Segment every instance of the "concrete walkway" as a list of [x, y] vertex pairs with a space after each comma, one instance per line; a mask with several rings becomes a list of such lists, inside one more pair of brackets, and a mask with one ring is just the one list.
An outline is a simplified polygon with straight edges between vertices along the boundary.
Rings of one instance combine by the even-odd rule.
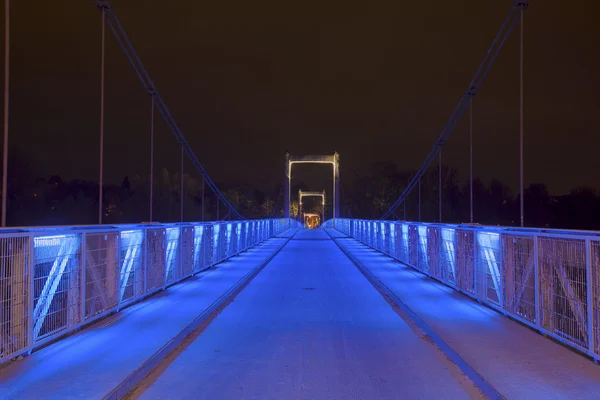
[[73, 335], [0, 369], [0, 399], [101, 399], [174, 337], [248, 273], [262, 263], [285, 243], [286, 238], [273, 238], [219, 265], [214, 269], [205, 272], [155, 295], [146, 300], [98, 322]]
[[167, 357], [136, 389], [129, 397], [147, 399], [468, 399], [479, 399], [483, 397], [441, 351], [419, 333], [407, 316], [394, 310], [339, 248], [338, 244], [360, 264], [376, 276], [406, 305], [492, 386], [507, 399], [600, 399], [600, 367], [584, 357], [556, 343], [338, 232], [330, 231], [335, 241], [323, 230], [305, 231], [301, 230], [281, 249], [287, 238], [272, 239], [219, 266], [93, 325], [74, 335], [0, 369], [0, 399], [101, 399], [232, 287], [276, 252], [282, 249], [234, 300], [193, 340], [186, 341], [171, 357]]
[[329, 237], [324, 231], [300, 231], [266, 267], [206, 329], [200, 336], [175, 359], [161, 366], [160, 371], [149, 376], [133, 397], [145, 399], [365, 399], [469, 399], [474, 387], [461, 375], [453, 375], [448, 360], [428, 342], [416, 336], [408, 325], [400, 318]]
[[340, 238], [340, 233], [336, 232], [337, 242], [376, 276], [449, 345], [474, 369], [502, 395], [508, 399], [536, 400], [557, 399], [600, 400], [600, 367], [581, 355], [562, 346], [447, 287], [351, 238]]

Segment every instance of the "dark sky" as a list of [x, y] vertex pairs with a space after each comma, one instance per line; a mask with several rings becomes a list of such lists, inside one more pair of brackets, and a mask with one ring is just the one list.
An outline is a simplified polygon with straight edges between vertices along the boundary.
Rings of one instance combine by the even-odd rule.
[[[354, 171], [366, 171], [374, 161], [394, 161], [403, 168], [416, 168], [422, 162], [454, 108], [508, 12], [512, 0], [455, 0], [360, 2], [224, 2], [144, 0], [112, 0], [113, 8], [166, 102], [201, 161], [216, 181], [239, 180], [269, 191], [283, 176], [283, 154], [340, 153], [343, 179]], [[20, 0], [12, 2], [11, 144], [22, 148], [39, 175], [59, 174], [64, 178], [97, 179], [98, 151], [100, 12], [87, 0], [56, 0], [51, 2]], [[598, 0], [581, 0], [570, 6], [565, 0], [534, 0], [526, 13], [525, 96], [526, 115], [525, 128], [526, 183], [545, 182], [556, 195], [576, 185], [599, 186], [600, 102], [600, 29]], [[518, 183], [518, 33], [515, 29], [475, 100], [475, 174], [487, 180], [496, 176], [515, 189]], [[107, 34], [106, 178], [117, 183], [125, 175], [148, 172], [150, 101], [111, 34]], [[463, 117], [444, 151], [445, 161], [457, 167], [464, 177], [467, 172], [467, 121]], [[156, 125], [160, 151], [156, 164], [177, 171], [179, 149], [161, 121]]]

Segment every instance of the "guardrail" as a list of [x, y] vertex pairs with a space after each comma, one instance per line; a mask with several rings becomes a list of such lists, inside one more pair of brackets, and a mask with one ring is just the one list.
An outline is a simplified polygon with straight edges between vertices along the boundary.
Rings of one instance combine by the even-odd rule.
[[[334, 224], [336, 229], [389, 256], [551, 337], [590, 356], [597, 362], [600, 358], [600, 232], [534, 229], [485, 226], [336, 219]], [[333, 227], [331, 219], [323, 224], [327, 228]]]
[[0, 364], [31, 351], [35, 348], [41, 346], [108, 314], [120, 309], [216, 264], [292, 227], [302, 227], [299, 223], [290, 219], [273, 219], [232, 222], [81, 226], [65, 227], [31, 227], [0, 230]]

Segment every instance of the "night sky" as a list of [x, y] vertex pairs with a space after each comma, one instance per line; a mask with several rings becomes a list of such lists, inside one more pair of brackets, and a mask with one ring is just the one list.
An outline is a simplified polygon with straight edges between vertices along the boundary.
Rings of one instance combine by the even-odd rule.
[[[241, 181], [269, 191], [282, 180], [284, 151], [299, 155], [340, 153], [342, 181], [356, 171], [367, 171], [375, 161], [394, 161], [404, 170], [419, 167], [460, 98], [510, 8], [512, 0], [455, 0], [363, 2], [206, 2], [202, 1], [112, 0], [112, 6], [155, 83], [194, 150], [215, 181]], [[59, 175], [63, 178], [98, 179], [100, 13], [90, 0], [12, 1], [11, 117], [10, 122], [11, 145], [22, 148], [37, 176]], [[525, 15], [525, 184], [545, 182], [552, 194], [560, 194], [578, 185], [598, 186], [600, 130], [600, 29], [598, 0], [582, 0], [571, 4], [563, 0], [533, 0]], [[487, 180], [496, 177], [515, 189], [518, 185], [518, 32], [516, 28], [474, 101], [475, 175]], [[150, 101], [111, 33], [107, 31], [105, 175], [107, 182], [120, 182], [125, 175], [148, 174], [149, 158]], [[463, 178], [468, 172], [468, 123], [464, 117], [444, 150], [444, 161], [458, 168]], [[179, 169], [179, 148], [161, 120], [157, 119], [157, 167]]]

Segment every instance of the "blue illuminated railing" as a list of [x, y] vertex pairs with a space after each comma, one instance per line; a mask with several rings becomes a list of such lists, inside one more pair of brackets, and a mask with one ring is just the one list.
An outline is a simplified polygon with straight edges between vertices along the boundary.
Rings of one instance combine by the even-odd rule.
[[336, 229], [379, 251], [386, 254], [459, 291], [596, 359], [600, 360], [600, 232], [586, 231], [549, 230], [468, 225], [336, 219], [324, 222], [324, 227]]
[[0, 363], [5, 362], [70, 332], [90, 322], [107, 315], [210, 267], [292, 227], [301, 227], [300, 223], [287, 219], [234, 221], [233, 222], [83, 226], [77, 227], [50, 227], [7, 229], [0, 230]]

